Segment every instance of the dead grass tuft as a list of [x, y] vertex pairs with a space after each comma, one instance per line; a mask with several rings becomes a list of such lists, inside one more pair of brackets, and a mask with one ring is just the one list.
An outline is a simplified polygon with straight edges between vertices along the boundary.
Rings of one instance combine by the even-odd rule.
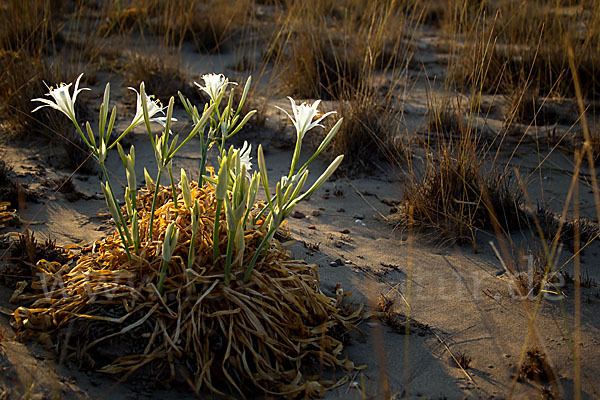
[[[339, 116], [344, 118], [343, 124], [325, 152], [333, 158], [338, 154], [345, 154], [343, 167], [347, 172], [367, 171], [372, 170], [374, 166], [382, 167], [388, 164], [401, 163], [408, 154], [400, 135], [398, 126], [392, 111], [385, 104], [383, 99], [379, 99], [365, 90], [362, 94], [358, 92], [349, 100], [340, 102], [336, 107]], [[324, 135], [332, 128], [336, 121], [332, 119], [327, 121]]]
[[523, 364], [521, 365], [518, 377], [520, 381], [529, 380], [537, 382], [550, 382], [556, 379], [551, 367], [547, 361], [544, 353], [539, 349], [535, 348], [527, 351]]
[[0, 49], [8, 51], [21, 52], [38, 57], [44, 54], [52, 54], [62, 39], [60, 35], [61, 28], [60, 20], [65, 10], [65, 1], [55, 0], [23, 1], [17, 0], [9, 0], [0, 5]]
[[381, 322], [392, 329], [396, 333], [404, 335], [416, 333], [420, 336], [423, 336], [430, 332], [430, 327], [404, 315], [405, 314], [394, 311], [397, 298], [390, 295], [393, 291], [393, 289], [387, 293], [380, 294], [377, 306], [377, 314], [375, 314]]
[[245, 0], [233, 2], [222, 2], [215, 0], [185, 0], [167, 1], [157, 0], [145, 1], [135, 0], [133, 8], [121, 11], [113, 10], [114, 22], [108, 25], [118, 32], [126, 26], [128, 30], [133, 30], [132, 24], [143, 32], [161, 37], [165, 46], [181, 47], [184, 41], [192, 41], [199, 52], [208, 53], [221, 53], [238, 38], [246, 22], [253, 3], [249, 0]]
[[[0, 201], [0, 229], [4, 229], [8, 226], [17, 226], [21, 224], [20, 219], [15, 209], [8, 208], [12, 205], [8, 202], [4, 202]], [[9, 236], [0, 235], [0, 248], [5, 248], [9, 245], [8, 242]]]
[[488, 3], [484, 6], [460, 10], [460, 4], [456, 4], [458, 12], [448, 15], [449, 21], [444, 25], [466, 44], [453, 49], [450, 78], [459, 88], [474, 87], [488, 93], [511, 93], [516, 89], [528, 86], [537, 89], [540, 93], [566, 97], [575, 97], [574, 85], [569, 65], [567, 46], [573, 46], [576, 61], [575, 68], [581, 82], [587, 82], [582, 88], [584, 97], [596, 100], [600, 94], [600, 58], [597, 46], [599, 34], [599, 5], [584, 1], [573, 2], [569, 8], [554, 4], [542, 4], [509, 0], [500, 2]]
[[547, 256], [543, 250], [538, 246], [533, 249], [529, 249], [526, 253], [517, 248], [512, 248], [517, 254], [513, 255], [513, 259], [508, 267], [513, 275], [515, 284], [519, 295], [523, 298], [533, 299], [543, 292], [549, 293], [560, 294], [563, 289], [554, 283], [561, 284], [554, 275], [553, 265], [549, 265], [549, 261]]
[[2, 102], [0, 109], [4, 117], [8, 123], [13, 133], [24, 135], [32, 134], [44, 136], [48, 138], [53, 136], [51, 131], [62, 131], [66, 125], [66, 119], [53, 113], [43, 109], [33, 115], [31, 111], [38, 106], [30, 99], [39, 97], [48, 91], [43, 82], [47, 81], [48, 85], [66, 81], [66, 77], [58, 67], [41, 58], [32, 56], [24, 52], [5, 51], [0, 53], [0, 67], [2, 71], [0, 82], [0, 98]]
[[557, 103], [548, 98], [542, 98], [537, 95], [536, 91], [528, 90], [525, 91], [519, 90], [507, 96], [507, 106], [505, 109], [505, 118], [513, 122], [529, 125], [538, 126], [545, 126], [558, 124], [570, 126], [577, 121], [578, 114], [573, 104], [569, 102]]
[[[266, 61], [273, 61], [288, 92], [291, 91], [296, 97], [344, 100], [351, 99], [358, 92], [362, 92], [363, 88], [371, 85], [374, 72], [390, 73], [395, 77], [410, 55], [412, 35], [410, 29], [416, 26], [415, 17], [408, 17], [396, 7], [384, 2], [369, 2], [365, 3], [349, 0], [340, 3], [314, 2], [304, 2], [291, 4], [285, 16], [283, 28], [276, 34], [277, 40], [267, 52]], [[327, 15], [322, 18], [316, 18], [317, 15]]]
[[309, 30], [299, 32], [290, 44], [290, 53], [286, 58], [286, 72], [282, 76], [283, 81], [286, 86], [295, 96], [305, 98], [338, 99], [343, 98], [349, 93], [357, 89], [365, 79], [365, 75], [363, 57], [365, 56], [358, 47], [350, 42], [330, 37], [328, 31], [322, 26], [319, 31]]
[[439, 154], [428, 154], [424, 173], [413, 172], [408, 174], [403, 183], [404, 192], [402, 202], [398, 209], [398, 227], [411, 228], [421, 232], [429, 232], [436, 237], [436, 241], [448, 244], [456, 242], [462, 243], [469, 242], [475, 246], [477, 231], [483, 229], [500, 229], [507, 232], [524, 227], [528, 221], [522, 209], [522, 193], [511, 184], [509, 177], [484, 172], [482, 157], [472, 144], [454, 142], [454, 144], [441, 146]]
[[7, 202], [14, 207], [19, 207], [19, 201], [20, 193], [24, 193], [22, 188], [20, 186], [14, 179], [12, 168], [4, 161], [0, 159], [0, 202]]
[[575, 219], [568, 219], [562, 222], [560, 216], [544, 207], [538, 206], [536, 213], [536, 217], [541, 227], [544, 238], [550, 242], [555, 240], [566, 245], [572, 251], [574, 251], [575, 230], [579, 231], [580, 246], [584, 246], [590, 242], [600, 237], [600, 227], [597, 222], [592, 221], [586, 218], [582, 217]]
[[41, 244], [35, 237], [35, 233], [26, 229], [25, 233], [19, 234], [18, 239], [14, 241], [10, 251], [10, 256], [6, 260], [7, 262], [4, 269], [0, 270], [0, 280], [6, 287], [17, 288], [24, 281], [30, 283], [35, 280], [34, 267], [38, 261], [43, 260], [50, 262], [56, 262], [64, 264], [69, 263], [75, 256], [73, 253], [63, 247], [57, 246], [55, 241], [48, 238]]
[[453, 360], [457, 367], [461, 368], [464, 370], [471, 368], [472, 358], [464, 353], [458, 353], [456, 356], [456, 361]]
[[458, 138], [468, 130], [472, 129], [461, 113], [461, 109], [451, 101], [445, 100], [439, 105], [429, 105], [427, 112], [428, 116], [427, 130], [431, 138], [433, 135], [445, 138]]
[[23, 185], [19, 183], [15, 176], [11, 166], [4, 161], [0, 159], [0, 202], [8, 202], [12, 208], [22, 208], [24, 201], [37, 201], [38, 197], [33, 191], [29, 190]]
[[179, 91], [188, 96], [193, 90], [189, 74], [183, 66], [179, 54], [168, 54], [165, 50], [162, 55], [155, 54], [145, 55], [138, 53], [134, 53], [129, 56], [124, 67], [126, 78], [128, 85], [135, 88], [139, 87], [140, 82], [144, 82], [148, 93], [152, 94], [159, 98], [164, 104], [168, 104], [168, 99]]
[[[322, 380], [313, 376], [319, 367], [357, 369], [351, 361], [341, 359], [343, 344], [339, 339], [340, 331], [357, 330], [354, 324], [362, 318], [360, 308], [347, 315], [341, 311], [341, 302], [348, 294], [330, 298], [320, 291], [316, 267], [290, 259], [289, 252], [275, 241], [255, 268], [247, 285], [238, 280], [249, 258], [233, 269], [231, 286], [225, 286], [222, 261], [213, 264], [211, 239], [215, 212], [215, 194], [212, 186], [191, 189], [201, 206], [200, 230], [196, 236], [194, 265], [191, 270], [185, 269], [191, 234], [189, 211], [175, 209], [170, 189], [160, 188], [152, 241], [147, 238], [152, 193], [143, 189], [139, 194], [140, 226], [143, 254], [128, 261], [117, 232], [97, 242], [93, 253], [81, 257], [74, 266], [42, 260], [33, 266], [32, 294], [15, 291], [14, 302], [33, 302], [30, 307], [19, 307], [14, 312], [13, 323], [24, 337], [48, 336], [71, 358], [106, 373], [130, 376], [149, 376], [156, 382], [168, 382], [174, 379], [186, 379], [197, 393], [208, 391], [223, 396], [233, 393], [241, 397], [265, 393], [312, 397], [321, 397], [324, 391], [343, 383], [345, 379], [335, 382]], [[169, 265], [162, 296], [156, 289], [162, 261], [158, 253], [167, 225], [174, 220], [181, 231], [173, 259]], [[264, 218], [246, 232], [246, 256], [251, 258], [264, 233], [259, 228]], [[49, 286], [61, 289], [44, 294], [43, 288]], [[220, 245], [223, 255], [227, 242], [225, 238]], [[252, 211], [252, 217], [260, 211], [260, 204]]]

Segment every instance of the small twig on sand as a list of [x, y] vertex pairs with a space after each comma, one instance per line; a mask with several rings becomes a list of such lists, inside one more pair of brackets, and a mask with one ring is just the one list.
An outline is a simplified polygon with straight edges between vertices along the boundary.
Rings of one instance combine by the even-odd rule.
[[449, 347], [446, 343], [434, 330], [430, 330], [431, 332], [437, 339], [445, 348], [452, 358], [468, 379], [472, 382], [474, 382], [474, 380], [458, 361], [457, 359], [451, 351]]
[[353, 189], [369, 207], [373, 209], [381, 218], [387, 222], [389, 219], [385, 216], [370, 203], [364, 196], [354, 185], [347, 176], [345, 176], [348, 183]]

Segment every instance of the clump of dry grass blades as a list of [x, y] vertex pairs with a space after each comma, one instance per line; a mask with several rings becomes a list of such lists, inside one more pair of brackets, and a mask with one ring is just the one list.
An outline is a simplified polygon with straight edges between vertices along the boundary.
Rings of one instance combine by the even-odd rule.
[[390, 73], [395, 77], [410, 52], [411, 46], [411, 28], [416, 25], [416, 20], [398, 12], [394, 2], [360, 2], [350, 0], [341, 2], [297, 2], [289, 6], [283, 26], [267, 53], [267, 61], [273, 61], [287, 90], [300, 97], [341, 100], [351, 98], [354, 93], [371, 80], [375, 72]]
[[527, 379], [538, 382], [549, 382], [553, 381], [557, 378], [547, 360], [546, 356], [543, 351], [537, 348], [527, 350], [526, 357], [520, 368], [518, 378], [520, 381]]
[[64, 119], [56, 117], [53, 113], [44, 112], [32, 116], [31, 111], [36, 107], [30, 100], [38, 94], [47, 91], [42, 81], [49, 82], [58, 82], [65, 81], [65, 74], [45, 59], [34, 57], [23, 51], [0, 50], [0, 67], [2, 71], [0, 75], [0, 98], [2, 102], [0, 109], [4, 117], [9, 123], [9, 128], [12, 133], [24, 135], [30, 133], [40, 134], [49, 137], [53, 136], [52, 130], [62, 130], [65, 126]]
[[559, 2], [525, 2], [517, 0], [505, 0], [494, 2], [481, 2], [470, 7], [469, 2], [456, 2], [454, 12], [445, 17], [452, 21], [447, 24], [457, 40], [464, 40], [465, 45], [454, 48], [451, 63], [451, 80], [461, 88], [476, 82], [479, 89], [489, 93], [508, 93], [526, 83], [543, 95], [552, 93], [569, 97], [575, 96], [573, 80], [570, 71], [567, 46], [571, 46], [575, 55], [575, 69], [581, 81], [587, 83], [582, 89], [584, 98], [597, 99], [600, 93], [600, 59], [598, 49], [600, 6], [596, 1], [576, 0], [567, 4]]
[[19, 204], [19, 194], [20, 192], [24, 193], [23, 190], [17, 182], [13, 178], [13, 172], [11, 167], [4, 161], [0, 159], [0, 202], [6, 202], [10, 206], [17, 207]]
[[470, 243], [476, 248], [476, 231], [484, 229], [501, 230], [505, 232], [524, 227], [527, 222], [527, 217], [522, 207], [522, 195], [513, 186], [507, 176], [484, 170], [482, 154], [474, 143], [466, 139], [446, 143], [440, 146], [438, 151], [427, 153], [423, 172], [413, 171], [408, 174], [403, 184], [404, 191], [402, 203], [398, 209], [398, 227], [415, 229], [422, 232], [433, 232], [438, 241], [445, 244], [460, 243]]
[[248, 0], [232, 2], [222, 2], [215, 0], [177, 0], [173, 1], [153, 0], [133, 0], [130, 8], [112, 7], [109, 11], [109, 21], [104, 27], [105, 32], [127, 32], [139, 28], [141, 32], [161, 37], [164, 45], [168, 46], [181, 47], [184, 41], [188, 40], [192, 41], [199, 52], [208, 53], [220, 53], [239, 36], [246, 24], [249, 12], [252, 8], [252, 2]]
[[[331, 160], [338, 154], [345, 154], [343, 168], [351, 172], [369, 170], [379, 162], [400, 163], [409, 155], [401, 138], [395, 114], [390, 105], [385, 103], [385, 99], [379, 99], [373, 94], [373, 90], [365, 88], [348, 100], [342, 101], [336, 106], [340, 116], [344, 118], [344, 123], [326, 151]], [[326, 132], [333, 127], [333, 122], [328, 122]]]
[[[23, 283], [15, 292], [11, 301], [30, 304], [16, 309], [12, 322], [22, 335], [53, 340], [67, 357], [106, 373], [153, 377], [155, 382], [167, 382], [184, 378], [197, 393], [208, 391], [224, 396], [235, 394], [244, 397], [256, 394], [315, 397], [347, 380], [326, 381], [314, 376], [315, 367], [340, 367], [349, 370], [358, 369], [350, 360], [341, 358], [343, 347], [339, 332], [347, 333], [361, 317], [360, 308], [349, 314], [341, 311], [342, 296], [331, 298], [321, 293], [316, 267], [301, 261], [291, 260], [288, 251], [275, 241], [255, 267], [247, 285], [235, 277], [244, 270], [233, 270], [231, 286], [225, 286], [222, 260], [212, 263], [212, 235], [216, 202], [214, 189], [208, 185], [201, 188], [193, 185], [192, 192], [201, 207], [199, 228], [196, 238], [193, 268], [186, 269], [191, 236], [190, 213], [182, 208], [176, 210], [170, 189], [161, 187], [158, 196], [153, 236], [160, 239], [148, 242], [147, 235], [152, 194], [142, 188], [138, 197], [142, 251], [129, 262], [116, 233], [96, 243], [93, 253], [81, 256], [74, 265], [41, 260], [35, 265], [34, 279], [29, 288]], [[160, 248], [166, 227], [175, 220], [180, 233], [161, 296], [156, 286], [161, 272]], [[262, 237], [263, 216], [246, 234], [246, 255], [251, 258]], [[225, 254], [226, 235], [222, 233], [221, 254]], [[255, 217], [263, 205], [257, 204], [252, 213]]]
[[[88, 159], [89, 152], [85, 151], [86, 146], [82, 141], [69, 120], [64, 116], [46, 109], [32, 114], [32, 110], [38, 106], [30, 100], [42, 93], [47, 92], [47, 88], [44, 82], [51, 84], [68, 81], [69, 74], [63, 64], [57, 62], [53, 63], [44, 58], [31, 56], [25, 52], [4, 51], [0, 50], [0, 119], [6, 122], [7, 131], [14, 137], [26, 139], [41, 139], [62, 148], [61, 167], [66, 166], [81, 172], [90, 173], [95, 172], [95, 164]], [[85, 99], [75, 104], [79, 116], [89, 115], [89, 109]]]
[[153, 93], [157, 97], [166, 104], [173, 93], [181, 92], [187, 96], [191, 91], [189, 75], [182, 64], [180, 54], [169, 54], [164, 50], [160, 55], [154, 54], [146, 55], [135, 53], [130, 55], [124, 68], [126, 73], [127, 80], [131, 86], [135, 87], [140, 82], [144, 82], [149, 93]]
[[19, 222], [19, 218], [15, 210], [9, 208], [12, 203], [6, 202], [0, 202], [0, 230], [6, 227], [15, 225]]
[[25, 1], [15, 0], [9, 0], [0, 4], [0, 49], [16, 51], [23, 51], [36, 56], [53, 51], [56, 46], [56, 42], [62, 40], [60, 36], [60, 25], [58, 21], [65, 9], [65, 2], [54, 0]]

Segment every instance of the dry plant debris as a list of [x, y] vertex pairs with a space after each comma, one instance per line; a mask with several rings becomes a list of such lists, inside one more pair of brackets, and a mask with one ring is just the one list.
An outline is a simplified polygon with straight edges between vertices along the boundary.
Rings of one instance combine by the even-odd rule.
[[[222, 396], [259, 394], [316, 397], [348, 380], [326, 381], [314, 375], [315, 367], [321, 366], [351, 370], [360, 369], [342, 355], [343, 347], [339, 334], [358, 329], [355, 324], [361, 319], [361, 309], [345, 312], [341, 301], [350, 294], [330, 298], [321, 292], [316, 266], [290, 259], [289, 253], [275, 240], [256, 265], [248, 283], [242, 283], [243, 267], [233, 267], [230, 286], [224, 284], [223, 256], [212, 263], [212, 238], [216, 201], [214, 188], [208, 184], [200, 188], [193, 183], [192, 194], [202, 209], [194, 250], [195, 256], [192, 268], [186, 268], [191, 236], [191, 214], [186, 208], [175, 208], [171, 188], [160, 187], [154, 223], [154, 241], [142, 236], [142, 251], [129, 262], [117, 232], [95, 243], [93, 253], [81, 256], [75, 265], [41, 260], [35, 264], [32, 283], [20, 283], [11, 299], [14, 303], [27, 304], [16, 309], [11, 322], [22, 338], [33, 337], [54, 343], [72, 360], [110, 374], [152, 376], [158, 383], [184, 378], [197, 393], [208, 391]], [[168, 225], [175, 220], [180, 232], [161, 295], [156, 287], [161, 271], [161, 245]], [[152, 193], [142, 188], [137, 197], [141, 232], [148, 232]], [[263, 216], [245, 232], [247, 249], [256, 248], [265, 233], [261, 229]], [[257, 202], [251, 214], [257, 216], [263, 206]], [[225, 254], [226, 235], [222, 233], [221, 254]], [[243, 265], [247, 264], [254, 251], [246, 251]], [[219, 226], [226, 230], [223, 220]]]
[[545, 355], [541, 350], [533, 348], [527, 351], [525, 359], [520, 368], [518, 379], [523, 380], [527, 379], [538, 382], [550, 382], [555, 380], [555, 376], [550, 365], [549, 365]]
[[7, 202], [0, 202], [0, 230], [8, 226], [13, 226], [19, 224], [20, 220], [17, 214], [16, 210], [9, 209], [11, 203]]
[[392, 329], [395, 333], [402, 334], [407, 334], [416, 333], [420, 336], [424, 336], [430, 330], [428, 326], [405, 316], [404, 314], [395, 312], [394, 308], [397, 298], [392, 297], [388, 294], [382, 293], [379, 297], [377, 308], [377, 312], [372, 314], [373, 316], [377, 316], [381, 322]]
[[35, 233], [26, 229], [25, 233], [18, 233], [14, 232], [9, 234], [14, 240], [11, 244], [7, 246], [10, 252], [10, 256], [6, 258], [8, 262], [0, 272], [0, 281], [6, 286], [12, 288], [16, 288], [19, 282], [24, 281], [31, 282], [36, 263], [41, 260], [51, 261], [55, 261], [61, 264], [72, 263], [77, 257], [75, 253], [66, 248], [57, 245], [55, 241], [48, 238], [43, 242], [39, 242], [35, 237]]
[[472, 359], [472, 358], [464, 353], [458, 353], [456, 357], [455, 365], [456, 363], [457, 367], [459, 367], [465, 370], [469, 369], [471, 367]]
[[453, 150], [451, 146], [443, 147], [438, 156], [429, 156], [424, 174], [409, 174], [404, 184], [403, 202], [397, 209], [397, 227], [413, 229], [442, 244], [469, 243], [476, 247], [475, 233], [480, 230], [496, 228], [506, 232], [524, 228], [529, 222], [522, 206], [523, 193], [513, 186], [508, 176], [484, 171], [481, 161], [481, 157], [474, 148], [474, 144], [459, 144], [459, 150]]

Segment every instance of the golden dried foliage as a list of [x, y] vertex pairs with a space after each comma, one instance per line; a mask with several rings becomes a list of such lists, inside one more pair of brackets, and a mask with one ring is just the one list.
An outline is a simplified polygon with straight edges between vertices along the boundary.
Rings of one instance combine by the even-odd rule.
[[[209, 184], [202, 188], [192, 185], [192, 193], [202, 209], [195, 245], [193, 268], [186, 268], [191, 235], [190, 213], [183, 208], [175, 209], [171, 189], [160, 187], [154, 225], [154, 241], [143, 235], [141, 253], [128, 261], [119, 235], [115, 233], [96, 243], [94, 251], [81, 257], [74, 265], [41, 260], [36, 264], [31, 287], [22, 282], [10, 301], [29, 304], [15, 309], [12, 322], [22, 335], [55, 341], [72, 359], [110, 374], [151, 374], [158, 382], [184, 378], [196, 392], [209, 391], [225, 397], [234, 393], [243, 397], [252, 393], [315, 397], [347, 380], [325, 381], [314, 375], [315, 367], [324, 366], [349, 370], [358, 369], [350, 360], [342, 358], [343, 344], [339, 333], [357, 329], [355, 324], [362, 317], [360, 308], [350, 313], [342, 311], [341, 302], [348, 294], [331, 298], [321, 292], [316, 266], [290, 259], [290, 253], [275, 241], [254, 268], [249, 282], [245, 284], [239, 278], [262, 237], [262, 219], [246, 230], [246, 250], [243, 257], [233, 268], [231, 286], [225, 286], [222, 259], [212, 262], [212, 235], [216, 202], [214, 190]], [[156, 287], [161, 270], [160, 249], [166, 228], [173, 220], [179, 228], [180, 233], [161, 296]], [[140, 233], [147, 232], [152, 194], [143, 188], [138, 195]], [[252, 214], [257, 215], [263, 205], [256, 203]], [[226, 235], [222, 232], [222, 250], [226, 245]]]

